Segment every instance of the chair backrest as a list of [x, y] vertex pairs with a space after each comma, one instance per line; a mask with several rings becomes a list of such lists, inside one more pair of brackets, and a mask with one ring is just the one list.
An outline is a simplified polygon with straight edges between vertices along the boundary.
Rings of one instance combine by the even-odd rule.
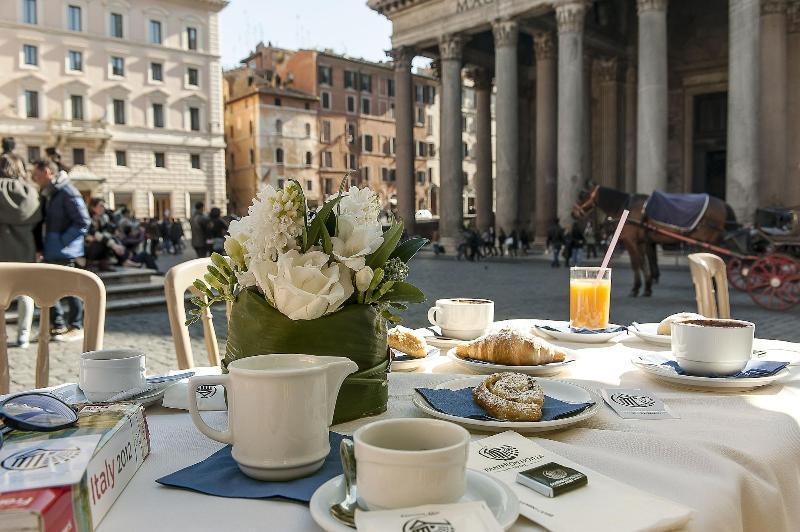
[[20, 295], [30, 296], [41, 309], [36, 369], [36, 387], [45, 387], [49, 385], [49, 370], [50, 308], [60, 299], [67, 296], [77, 296], [84, 301], [84, 328], [83, 351], [102, 350], [106, 305], [106, 289], [100, 278], [93, 273], [75, 268], [49, 264], [7, 263], [0, 263], [0, 394], [9, 393], [10, 377], [7, 354], [5, 310]]
[[698, 313], [706, 317], [726, 319], [731, 317], [726, 268], [724, 261], [718, 256], [710, 253], [695, 253], [688, 256], [692, 278], [695, 289]]
[[[195, 288], [192, 284], [195, 280], [202, 278], [211, 262], [211, 258], [199, 258], [176, 265], [167, 272], [165, 279], [165, 294], [168, 310], [170, 326], [175, 346], [177, 360], [179, 369], [186, 369], [194, 367], [194, 362], [188, 328], [185, 324], [186, 316], [184, 303], [185, 293], [188, 289], [194, 295], [206, 301], [205, 295]], [[209, 364], [217, 367], [220, 363], [219, 348], [214, 328], [210, 308], [201, 314], [200, 320], [203, 326], [203, 331]]]

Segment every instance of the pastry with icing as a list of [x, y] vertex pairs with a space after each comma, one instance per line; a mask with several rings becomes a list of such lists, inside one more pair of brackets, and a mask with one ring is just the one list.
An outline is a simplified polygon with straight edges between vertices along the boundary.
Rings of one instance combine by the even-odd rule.
[[505, 372], [492, 374], [482, 381], [480, 385], [473, 389], [473, 400], [490, 415], [496, 419], [512, 421], [537, 421], [541, 419], [544, 400], [544, 393], [534, 378], [520, 373]]

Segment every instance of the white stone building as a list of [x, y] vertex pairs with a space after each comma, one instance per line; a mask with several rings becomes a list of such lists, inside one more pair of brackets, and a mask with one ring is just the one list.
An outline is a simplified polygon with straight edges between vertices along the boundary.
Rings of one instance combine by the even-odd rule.
[[140, 217], [161, 216], [167, 208], [174, 217], [188, 217], [191, 204], [199, 200], [226, 210], [222, 90], [217, 13], [228, 4], [225, 0], [6, 0], [0, 18], [0, 136], [15, 136], [18, 152], [27, 162], [44, 155], [45, 148], [56, 145], [67, 165], [85, 165], [75, 172], [74, 181], [85, 197], [103, 195], [111, 206], [126, 204]]

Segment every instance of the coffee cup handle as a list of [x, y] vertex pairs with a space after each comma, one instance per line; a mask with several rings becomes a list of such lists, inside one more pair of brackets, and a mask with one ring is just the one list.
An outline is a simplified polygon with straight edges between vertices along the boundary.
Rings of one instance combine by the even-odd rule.
[[214, 375], [212, 376], [199, 376], [190, 378], [188, 385], [188, 408], [193, 422], [200, 432], [212, 439], [222, 443], [231, 444], [233, 440], [230, 423], [232, 418], [231, 413], [229, 408], [228, 423], [228, 428], [223, 431], [216, 430], [207, 425], [200, 415], [197, 403], [197, 390], [200, 385], [223, 385], [230, 396], [230, 391], [228, 384], [230, 378], [229, 375]]
[[431, 307], [428, 311], [428, 318], [429, 322], [433, 325], [438, 325], [437, 321], [436, 320], [436, 313], [442, 309], [439, 307], [433, 306], [435, 307]]

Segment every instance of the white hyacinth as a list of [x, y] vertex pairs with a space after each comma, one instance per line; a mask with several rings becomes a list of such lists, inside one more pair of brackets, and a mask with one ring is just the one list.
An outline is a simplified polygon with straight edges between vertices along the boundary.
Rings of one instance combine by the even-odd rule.
[[243, 244], [246, 251], [246, 260], [248, 264], [255, 260], [260, 261], [275, 260], [278, 256], [286, 251], [299, 248], [299, 238], [302, 234], [304, 226], [304, 197], [298, 186], [292, 182], [280, 191], [269, 185], [260, 191], [249, 208], [247, 217], [243, 218], [241, 226], [237, 227], [238, 232], [244, 232], [247, 236]]
[[377, 224], [380, 213], [380, 204], [377, 195], [368, 187], [361, 188], [353, 187], [344, 193], [338, 207], [338, 212], [343, 215], [349, 216], [359, 225], [372, 225]]

